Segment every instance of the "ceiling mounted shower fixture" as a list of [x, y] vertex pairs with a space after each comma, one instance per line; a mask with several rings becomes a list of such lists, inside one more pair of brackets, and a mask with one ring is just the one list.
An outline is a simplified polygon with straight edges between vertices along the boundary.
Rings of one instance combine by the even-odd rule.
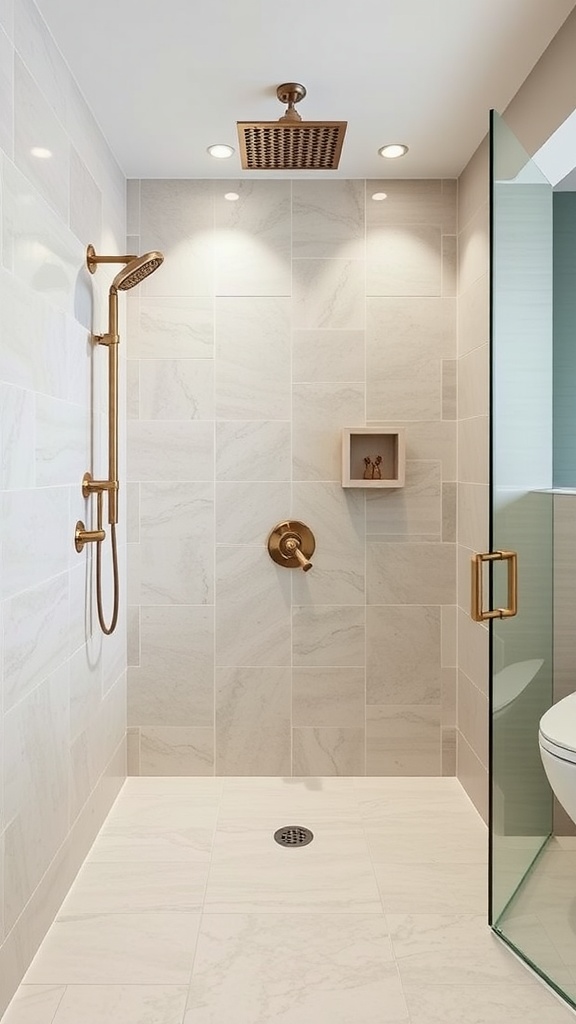
[[298, 83], [285, 83], [277, 87], [277, 98], [288, 107], [283, 116], [276, 121], [266, 122], [237, 122], [242, 168], [250, 170], [337, 170], [347, 126], [346, 121], [303, 121], [295, 106], [306, 96], [306, 88]]

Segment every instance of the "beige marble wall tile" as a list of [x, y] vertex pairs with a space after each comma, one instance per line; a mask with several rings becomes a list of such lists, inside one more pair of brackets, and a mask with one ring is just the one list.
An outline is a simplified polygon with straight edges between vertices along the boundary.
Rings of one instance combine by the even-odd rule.
[[[215, 235], [215, 295], [254, 296], [291, 295], [291, 182], [287, 180], [240, 181], [213, 182]], [[234, 202], [225, 200], [224, 193], [234, 190], [240, 198]]]
[[453, 542], [457, 540], [457, 484], [453, 483], [446, 483], [442, 485], [442, 540], [445, 542]]
[[439, 704], [441, 691], [441, 631], [440, 608], [433, 606], [399, 606], [389, 605], [384, 607], [372, 606], [367, 608], [366, 638], [367, 650], [367, 675], [366, 700], [369, 705], [394, 705]]
[[[366, 216], [368, 228], [387, 224], [396, 225], [438, 225], [446, 235], [455, 232], [456, 195], [456, 182], [449, 179], [395, 179], [371, 179], [366, 181]], [[387, 199], [381, 202], [371, 200], [372, 193], [386, 191]]]
[[463, 672], [459, 670], [458, 679], [458, 728], [460, 732], [466, 739], [476, 756], [486, 768], [488, 764], [488, 725], [489, 713], [487, 696], [474, 685]]
[[443, 667], [441, 671], [442, 683], [441, 706], [441, 719], [443, 728], [455, 728], [457, 723], [457, 669], [454, 667]]
[[456, 773], [456, 729], [449, 727], [443, 727], [441, 732], [442, 754], [442, 776], [454, 776]]
[[234, 481], [230, 482], [217, 482], [216, 487], [216, 542], [224, 544], [248, 544], [260, 547], [266, 540], [273, 527], [289, 517], [291, 505], [291, 484], [287, 481], [272, 481], [268, 482], [248, 481]]
[[216, 553], [216, 664], [220, 666], [289, 666], [291, 659], [291, 632], [290, 613], [291, 581], [289, 572], [272, 562], [264, 545], [260, 551], [248, 546], [217, 545]]
[[294, 259], [293, 264], [293, 324], [295, 328], [317, 328], [363, 329], [365, 325], [365, 266], [363, 260], [329, 259]]
[[325, 668], [295, 668], [292, 673], [292, 721], [294, 726], [357, 728], [363, 729], [365, 716], [365, 671], [360, 668]]
[[464, 483], [488, 484], [489, 480], [489, 423], [487, 414], [467, 419], [460, 420], [458, 424], [458, 479]]
[[458, 243], [458, 262], [459, 290], [464, 292], [487, 271], [489, 252], [489, 217], [488, 204], [479, 208], [460, 232]]
[[406, 479], [404, 487], [387, 491], [369, 491], [366, 495], [366, 529], [368, 537], [401, 538], [421, 537], [426, 534], [432, 539], [440, 539], [442, 531], [441, 514], [441, 466], [439, 462], [417, 461], [409, 460], [406, 464]]
[[458, 298], [458, 353], [460, 357], [477, 348], [488, 344], [490, 327], [489, 277], [487, 271], [478, 277], [469, 287], [466, 291], [460, 291]]
[[457, 608], [456, 604], [442, 606], [441, 611], [441, 663], [443, 667], [453, 667], [457, 665]]
[[409, 377], [401, 380], [376, 380], [368, 379], [366, 387], [366, 408], [368, 421], [380, 420], [386, 417], [401, 420], [417, 420], [440, 419], [442, 415], [442, 393], [441, 382], [439, 376], [429, 381], [419, 380], [412, 381]]
[[457, 364], [456, 360], [442, 360], [442, 419], [453, 420], [457, 418]]
[[457, 733], [457, 776], [484, 821], [488, 822], [488, 774], [485, 767], [476, 756], [460, 732]]
[[364, 775], [365, 769], [364, 729], [320, 727], [316, 728], [293, 728], [293, 772], [295, 776], [344, 776]]
[[140, 418], [147, 420], [209, 420], [214, 418], [214, 361], [210, 359], [170, 359], [160, 358], [160, 351], [159, 358], [140, 360]]
[[365, 666], [365, 608], [361, 606], [314, 605], [316, 606], [294, 606], [292, 621], [293, 651], [293, 665], [298, 667], [309, 666]]
[[326, 480], [339, 481], [341, 477], [341, 427], [364, 424], [364, 387], [360, 384], [298, 384], [293, 386], [293, 430], [292, 434], [293, 456], [293, 479], [298, 480]]
[[366, 282], [367, 295], [398, 296], [402, 295], [423, 296], [439, 296], [441, 292], [442, 259], [441, 254], [441, 229], [435, 226], [401, 225], [395, 226], [382, 225], [368, 228], [366, 244], [367, 257]]
[[141, 608], [141, 667], [129, 669], [128, 692], [129, 724], [147, 726], [211, 726], [213, 722], [213, 610], [207, 607], [160, 606]]
[[310, 573], [293, 573], [293, 605], [314, 604], [365, 604], [365, 507], [364, 496], [361, 492], [342, 489], [339, 483], [295, 482], [292, 486], [292, 513], [294, 518], [310, 525], [316, 539], [316, 548], [313, 558], [314, 569]]
[[488, 525], [490, 494], [488, 484], [460, 483], [458, 487], [458, 535], [459, 543], [477, 551], [488, 551]]
[[185, 422], [181, 421], [163, 422], [139, 420], [127, 423], [127, 457], [128, 477], [129, 481], [165, 480], [211, 480], [214, 476], [214, 429], [212, 423], [200, 421]]
[[476, 211], [488, 201], [489, 183], [489, 142], [487, 133], [480, 145], [467, 164], [458, 180], [458, 222], [460, 230], [467, 225]]
[[291, 412], [290, 373], [290, 299], [278, 297], [235, 297], [220, 297], [216, 300], [215, 323], [216, 353], [216, 416], [221, 419], [245, 419], [288, 420]]
[[455, 546], [450, 544], [403, 543], [370, 541], [368, 545], [367, 598], [369, 604], [452, 604], [455, 592]]
[[216, 422], [216, 479], [232, 481], [282, 481], [290, 479], [291, 430], [289, 421], [244, 421], [240, 422]]
[[479, 689], [487, 695], [488, 677], [488, 631], [485, 624], [474, 622], [470, 617], [470, 611], [469, 606], [466, 610], [458, 609], [458, 619], [459, 667], [475, 685]]
[[140, 727], [132, 727], [127, 729], [127, 774], [130, 776], [140, 776]]
[[143, 726], [140, 730], [140, 775], [149, 776], [205, 776], [214, 774], [214, 728], [174, 727], [163, 727]]
[[441, 294], [444, 296], [456, 296], [457, 292], [457, 261], [458, 257], [457, 248], [457, 235], [442, 235], [442, 273]]
[[212, 358], [214, 350], [214, 303], [212, 298], [173, 295], [148, 297], [139, 295], [129, 297], [128, 313], [129, 317], [128, 350], [131, 358]]
[[216, 675], [216, 774], [227, 776], [279, 776], [291, 774], [290, 706], [291, 684], [291, 671], [289, 666], [281, 668], [218, 668]]
[[458, 361], [458, 412], [460, 419], [487, 415], [489, 400], [489, 351], [487, 345], [475, 349], [461, 357]]
[[435, 706], [369, 706], [367, 710], [366, 733], [366, 774], [380, 776], [425, 776], [441, 774], [441, 747], [440, 708]]
[[367, 379], [397, 379], [404, 380], [411, 377], [415, 380], [427, 381], [440, 379], [441, 360], [454, 358], [456, 352], [455, 317], [454, 300], [422, 296], [394, 296], [390, 297], [368, 297], [367, 304]]
[[320, 383], [337, 382], [365, 382], [365, 339], [364, 330], [295, 330], [292, 336], [292, 375], [294, 382], [316, 382]]
[[313, 257], [364, 258], [365, 235], [364, 184], [361, 180], [319, 181], [309, 181], [295, 180], [292, 185], [293, 207], [292, 211], [293, 253], [294, 257]]

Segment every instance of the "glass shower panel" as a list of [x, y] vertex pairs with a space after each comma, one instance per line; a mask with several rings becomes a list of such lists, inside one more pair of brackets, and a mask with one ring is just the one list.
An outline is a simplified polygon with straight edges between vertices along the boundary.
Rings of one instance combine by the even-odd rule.
[[[552, 188], [502, 119], [493, 113], [491, 126], [492, 300], [492, 474], [490, 550], [515, 550], [518, 555], [518, 615], [491, 621], [491, 923], [529, 959], [533, 956], [506, 916], [506, 910], [552, 830], [552, 796], [540, 760], [538, 741], [539, 719], [552, 702], [553, 600], [553, 496], [543, 491], [552, 485]], [[492, 569], [492, 607], [506, 607], [506, 570], [497, 566]]]

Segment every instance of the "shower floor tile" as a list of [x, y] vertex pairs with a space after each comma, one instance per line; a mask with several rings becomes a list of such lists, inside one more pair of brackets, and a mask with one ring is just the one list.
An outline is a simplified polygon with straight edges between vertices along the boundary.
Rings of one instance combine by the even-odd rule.
[[[221, 1024], [231, 1018], [239, 1024], [445, 1024], [574, 1024], [576, 1018], [491, 934], [486, 922], [486, 830], [456, 779], [129, 778], [57, 918], [1, 1024]], [[315, 841], [299, 850], [274, 844], [273, 832], [285, 824], [311, 827]], [[563, 875], [562, 854], [555, 862]]]

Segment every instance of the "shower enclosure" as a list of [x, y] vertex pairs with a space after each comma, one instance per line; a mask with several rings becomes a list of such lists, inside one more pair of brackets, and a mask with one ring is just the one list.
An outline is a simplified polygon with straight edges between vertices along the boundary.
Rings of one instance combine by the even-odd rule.
[[[490, 551], [514, 551], [518, 559], [518, 607], [516, 615], [490, 620], [490, 770], [490, 922], [497, 933], [569, 1001], [576, 1006], [576, 930], [572, 923], [574, 904], [572, 878], [576, 867], [576, 838], [556, 836], [553, 796], [541, 765], [537, 732], [541, 716], [553, 702], [554, 517], [553, 460], [553, 189], [533, 160], [529, 158], [504, 121], [493, 112], [491, 127], [491, 291], [492, 313], [491, 364], [491, 470]], [[508, 598], [505, 568], [492, 562], [486, 603], [491, 609], [506, 608]]]

